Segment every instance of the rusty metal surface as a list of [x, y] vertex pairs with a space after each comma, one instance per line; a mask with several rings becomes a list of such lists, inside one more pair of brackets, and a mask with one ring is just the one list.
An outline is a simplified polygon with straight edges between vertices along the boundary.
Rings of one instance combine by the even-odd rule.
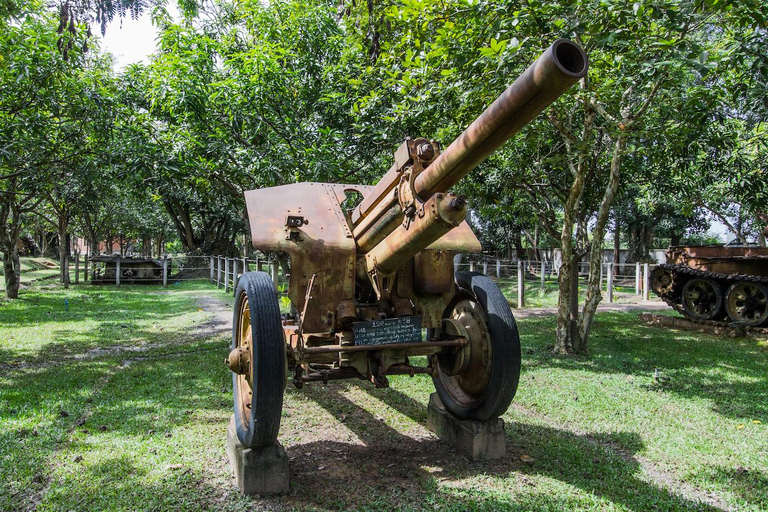
[[421, 138], [413, 139], [407, 138], [395, 153], [395, 164], [384, 177], [353, 211], [350, 217], [353, 227], [353, 233], [361, 252], [369, 251], [391, 232], [404, 215], [409, 216], [413, 214], [413, 209], [422, 201], [415, 192], [413, 185], [416, 176], [434, 161], [440, 154], [439, 146], [436, 142]]
[[[349, 190], [365, 194], [370, 187], [354, 185], [344, 185], [320, 183], [302, 183], [245, 192], [245, 197], [254, 248], [262, 250], [287, 252], [291, 258], [291, 270], [288, 295], [297, 310], [306, 310], [306, 315], [301, 319], [303, 332], [327, 332], [333, 329], [337, 304], [345, 299], [351, 299], [354, 293], [355, 277], [356, 246], [340, 205]], [[304, 306], [308, 283], [315, 274], [312, 296], [319, 299], [310, 301]], [[299, 226], [286, 226], [289, 217], [303, 217], [304, 222]]]
[[694, 269], [721, 274], [742, 274], [768, 277], [768, 249], [754, 246], [713, 246], [685, 246], [671, 247], [667, 252], [667, 264], [682, 264]]
[[306, 355], [330, 353], [351, 352], [379, 351], [388, 349], [395, 350], [407, 350], [417, 348], [424, 348], [457, 347], [466, 345], [466, 340], [456, 338], [455, 340], [432, 341], [417, 342], [374, 345], [355, 345], [351, 346], [333, 345], [329, 345], [317, 347], [308, 347], [303, 350]]
[[390, 169], [374, 187], [370, 191], [359, 205], [355, 208], [350, 217], [355, 226], [362, 217], [366, 217], [377, 204], [391, 191], [395, 188], [399, 181], [404, 167], [408, 162], [410, 158], [410, 154], [407, 140], [394, 152], [393, 158], [394, 162]]
[[366, 259], [369, 272], [378, 269], [385, 274], [395, 271], [408, 260], [423, 250], [462, 222], [466, 216], [466, 205], [464, 201], [451, 194], [436, 194], [424, 204], [423, 212], [412, 221], [410, 225], [404, 224], [400, 225], [387, 237], [366, 254]]
[[[370, 380], [377, 388], [389, 385], [385, 375], [404, 373], [433, 373], [439, 364], [450, 365], [452, 384], [473, 400], [487, 385], [490, 357], [485, 318], [473, 302], [458, 296], [454, 280], [453, 256], [458, 252], [480, 252], [481, 244], [465, 220], [467, 209], [464, 198], [449, 192], [449, 188], [523, 127], [586, 72], [586, 55], [577, 45], [559, 39], [443, 152], [435, 141], [408, 138], [395, 152], [393, 164], [375, 187], [318, 183], [303, 183], [246, 192], [245, 196], [254, 248], [287, 253], [291, 259], [288, 295], [294, 307], [294, 321], [283, 321], [290, 367], [295, 371], [294, 383], [299, 387], [305, 382], [359, 377]], [[411, 316], [420, 317], [421, 326], [430, 329], [430, 340], [421, 341], [421, 328], [416, 336], [396, 338], [382, 334], [375, 344], [363, 345], [362, 333], [354, 333], [356, 321], [385, 320]], [[245, 370], [246, 350], [233, 350], [227, 362], [240, 377]], [[341, 206], [350, 190], [363, 195], [363, 201], [349, 213]], [[429, 355], [427, 368], [410, 366], [408, 356]], [[361, 344], [355, 344], [355, 336], [361, 335]]]
[[439, 294], [451, 292], [454, 288], [454, 272], [453, 261], [454, 251], [442, 250], [426, 250], [414, 256], [414, 287], [418, 293]]

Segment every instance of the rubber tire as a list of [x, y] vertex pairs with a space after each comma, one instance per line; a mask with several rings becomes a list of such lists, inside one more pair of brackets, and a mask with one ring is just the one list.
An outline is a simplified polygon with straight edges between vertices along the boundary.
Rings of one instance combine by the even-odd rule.
[[251, 362], [251, 370], [253, 377], [252, 397], [250, 415], [244, 418], [239, 403], [237, 380], [239, 376], [233, 373], [235, 423], [238, 439], [246, 448], [273, 445], [277, 438], [281, 420], [283, 397], [286, 379], [286, 350], [278, 299], [271, 276], [263, 272], [247, 272], [240, 277], [235, 294], [235, 306], [233, 322], [233, 333], [231, 349], [235, 348], [237, 341], [238, 316], [242, 298], [248, 297], [251, 320], [253, 355]]
[[[738, 285], [744, 283], [743, 281], [738, 281], [730, 286], [725, 294], [724, 301], [724, 308], [730, 320], [738, 324], [753, 327], [762, 325], [768, 323], [768, 316], [764, 315], [762, 319], [758, 319], [758, 321], [752, 322], [746, 322], [733, 317], [728, 306], [730, 295]], [[768, 286], [760, 284], [754, 283], [763, 294], [764, 296], [768, 298]]]
[[[718, 283], [711, 279], [698, 277], [688, 280], [684, 285], [682, 291], [681, 301], [684, 309], [690, 318], [697, 320], [711, 320], [717, 318], [722, 315], [724, 302], [723, 296], [724, 296], [722, 288]], [[707, 315], [701, 315], [690, 307], [686, 300], [686, 294], [693, 283], [700, 280], [705, 282], [713, 287], [716, 297], [716, 306], [712, 312]]]
[[[487, 315], [487, 326], [491, 341], [491, 373], [488, 385], [480, 398], [473, 404], [468, 406], [457, 402], [443, 384], [439, 372], [433, 378], [435, 388], [443, 404], [450, 413], [461, 419], [484, 421], [497, 418], [507, 411], [516, 393], [521, 369], [521, 349], [518, 331], [515, 319], [506, 299], [493, 281], [485, 275], [473, 272], [460, 271], [455, 273], [455, 283], [478, 303]], [[446, 310], [446, 315], [451, 313], [454, 303]], [[456, 299], [467, 298], [460, 292]]]

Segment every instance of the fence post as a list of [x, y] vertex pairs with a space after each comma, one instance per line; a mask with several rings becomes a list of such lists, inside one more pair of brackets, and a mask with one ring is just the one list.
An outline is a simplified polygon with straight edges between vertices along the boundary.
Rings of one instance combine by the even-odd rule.
[[239, 279], [239, 275], [237, 271], [238, 269], [238, 260], [233, 258], [232, 262], [233, 282], [233, 297], [236, 292], [237, 287]]
[[224, 289], [225, 293], [229, 293], [229, 262], [230, 258], [226, 257], [224, 259]]
[[650, 270], [650, 265], [647, 263], [644, 264], [643, 288], [643, 299], [647, 301], [649, 298], [649, 292]]
[[262, 262], [260, 258], [257, 258], [256, 261], [256, 270], [260, 272], [264, 269], [263, 268]]
[[546, 277], [546, 261], [542, 260], [541, 263], [541, 273], [540, 277], [541, 287], [542, 291], [546, 289], [545, 279]]
[[641, 292], [641, 284], [640, 286], [641, 278], [641, 271], [640, 262], [636, 262], [635, 275], [635, 294], [639, 296]]
[[221, 264], [222, 262], [222, 256], [218, 255], [220, 256], [217, 256], [217, 279], [216, 283], [217, 285], [217, 289], [220, 289], [222, 284], [221, 282], [222, 272]]
[[614, 272], [613, 263], [607, 263], [607, 290], [608, 302], [611, 303], [614, 301], [613, 287], [614, 283]]
[[168, 275], [168, 260], [167, 255], [165, 255], [163, 260], [162, 277], [163, 283], [163, 287], [167, 287]]
[[279, 266], [277, 260], [273, 260], [271, 263], [271, 268], [270, 268], [272, 276], [273, 283], [276, 291], [279, 291]]
[[121, 272], [120, 265], [120, 256], [116, 261], [116, 273], [115, 278], [116, 286], [120, 286], [120, 276]]
[[488, 274], [488, 264], [486, 260], [484, 260], [483, 263], [483, 274], [486, 275]]
[[89, 270], [89, 261], [87, 253], [86, 252], [86, 256], [84, 259], [84, 269], [83, 278], [84, 282], [88, 282], [89, 280], [89, 274], [88, 276]]
[[79, 254], [77, 251], [75, 254], [75, 285], [79, 284]]
[[214, 256], [211, 256], [210, 259], [210, 282], [213, 283], [214, 281]]
[[244, 257], [242, 260], [242, 273], [244, 274], [248, 272], [249, 272], [248, 266], [248, 262], [247, 257]]
[[518, 260], [518, 270], [517, 274], [518, 278], [517, 303], [518, 308], [524, 308], [525, 288], [524, 272], [525, 260]]
[[470, 261], [469, 265], [470, 269], [469, 267], [470, 272], [474, 272], [475, 270], [475, 263], [474, 261]]
[[496, 261], [496, 273], [497, 281], [500, 281], [501, 279], [501, 264], [500, 259], [497, 258]]

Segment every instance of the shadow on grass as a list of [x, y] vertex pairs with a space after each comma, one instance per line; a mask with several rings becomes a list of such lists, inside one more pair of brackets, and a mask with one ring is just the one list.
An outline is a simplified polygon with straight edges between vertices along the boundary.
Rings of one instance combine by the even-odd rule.
[[768, 510], [768, 477], [757, 469], [740, 467], [736, 468], [715, 467], [694, 476], [695, 481], [703, 482], [709, 487], [715, 488], [720, 487], [735, 495], [739, 501], [754, 507], [758, 510]]
[[22, 294], [19, 299], [4, 304], [0, 318], [0, 327], [25, 327], [32, 323], [56, 323], [79, 322], [85, 319], [135, 319], [138, 312], [147, 317], [161, 319], [182, 312], [182, 305], [189, 303], [189, 298], [181, 295], [174, 296], [161, 290], [144, 287], [127, 287], [109, 290], [97, 287], [74, 287], [67, 290], [56, 290], [48, 292], [32, 291]]
[[652, 384], [648, 389], [678, 394], [684, 398], [702, 398], [712, 401], [714, 411], [733, 418], [757, 419], [768, 423], [768, 402], [764, 398], [768, 392], [768, 381], [765, 377], [765, 369], [768, 365], [768, 351], [753, 339], [731, 339], [708, 334], [680, 331], [645, 325], [638, 320], [636, 313], [601, 313], [596, 316], [590, 339], [590, 354], [586, 357], [565, 357], [551, 355], [550, 348], [554, 341], [555, 317], [519, 319], [524, 355], [524, 368], [551, 367], [605, 374], [629, 375], [652, 377], [656, 368], [660, 369], [664, 381]]
[[[545, 426], [511, 423], [506, 426], [508, 451], [504, 458], [486, 462], [470, 462], [452, 447], [430, 436], [419, 439], [403, 435], [355, 404], [337, 389], [327, 387], [307, 392], [309, 397], [353, 431], [364, 445], [322, 441], [290, 447], [292, 483], [300, 494], [321, 505], [349, 508], [374, 508], [378, 502], [408, 506], [434, 504], [439, 507], [455, 509], [514, 509], [573, 508], [605, 500], [633, 509], [685, 509], [717, 510], [643, 481], [639, 464], [631, 455], [644, 447], [638, 434], [622, 432], [594, 433], [584, 436]], [[525, 476], [542, 475], [580, 489], [585, 494], [561, 497], [551, 503], [526, 491], [526, 485], [537, 485]], [[425, 422], [426, 406], [397, 391], [390, 389], [382, 392], [369, 390], [372, 395], [420, 424]], [[490, 483], [486, 489], [484, 483], [460, 481], [473, 478], [503, 480], [508, 483]], [[305, 464], [307, 453], [315, 460], [330, 462], [321, 472], [314, 463]], [[530, 464], [520, 461], [522, 453], [534, 459]], [[519, 487], [510, 491], [499, 491], [508, 485]]]

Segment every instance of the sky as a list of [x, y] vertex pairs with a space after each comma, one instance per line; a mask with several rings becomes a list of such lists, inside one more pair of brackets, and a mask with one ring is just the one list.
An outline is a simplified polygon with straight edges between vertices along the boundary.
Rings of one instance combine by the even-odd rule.
[[[154, 52], [156, 45], [157, 29], [152, 25], [150, 13], [146, 12], [135, 21], [128, 16], [122, 19], [116, 19], [111, 23], [107, 25], [106, 33], [101, 42], [102, 50], [113, 54], [116, 58], [115, 69], [120, 70], [133, 63], [143, 62], [148, 63], [148, 56]], [[174, 14], [172, 6], [169, 6], [169, 11]]]

